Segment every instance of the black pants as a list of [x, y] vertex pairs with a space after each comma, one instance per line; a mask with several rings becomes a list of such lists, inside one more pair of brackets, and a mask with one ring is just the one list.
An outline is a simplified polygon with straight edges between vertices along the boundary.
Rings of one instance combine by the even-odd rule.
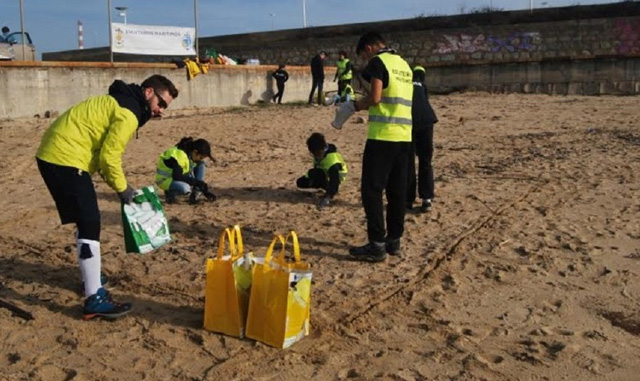
[[323, 96], [323, 86], [324, 78], [319, 78], [313, 77], [312, 80], [312, 87], [311, 91], [309, 95], [309, 99], [308, 103], [311, 104], [313, 101], [313, 97], [316, 89], [317, 87], [318, 93], [318, 98], [317, 96], [318, 104], [321, 105], [324, 103], [322, 98]]
[[385, 242], [385, 229], [382, 194], [383, 189], [386, 193], [387, 202], [386, 219], [386, 238], [390, 240], [402, 237], [404, 230], [405, 204], [406, 194], [408, 161], [411, 142], [392, 142], [373, 140], [367, 140], [364, 153], [363, 160], [361, 191], [363, 205], [366, 213], [368, 238], [370, 242]]
[[338, 80], [338, 95], [341, 95], [343, 90], [346, 86], [347, 85], [351, 85], [351, 79], [346, 79], [348, 80]]
[[277, 104], [281, 104], [282, 98], [285, 88], [285, 84], [283, 83], [276, 83], [278, 92], [272, 98], [274, 102], [277, 100]]
[[[416, 185], [418, 186], [418, 196], [422, 199], [430, 199], [434, 198], [434, 177], [432, 165], [433, 149], [433, 133], [434, 127], [433, 123], [423, 123], [419, 125], [414, 125], [412, 132], [413, 138], [410, 157], [408, 165], [408, 172], [407, 205], [413, 203], [416, 197]], [[418, 169], [417, 184], [416, 184], [415, 156], [418, 156]]]
[[78, 231], [78, 238], [99, 241], [101, 228], [100, 215], [95, 191], [90, 174], [73, 167], [61, 166], [36, 159], [39, 170], [44, 181], [55, 202], [62, 224], [76, 223]]
[[313, 168], [308, 171], [308, 176], [303, 176], [297, 179], [296, 184], [298, 188], [305, 189], [313, 188], [327, 190], [328, 186], [328, 181], [325, 172], [321, 169], [317, 168]]

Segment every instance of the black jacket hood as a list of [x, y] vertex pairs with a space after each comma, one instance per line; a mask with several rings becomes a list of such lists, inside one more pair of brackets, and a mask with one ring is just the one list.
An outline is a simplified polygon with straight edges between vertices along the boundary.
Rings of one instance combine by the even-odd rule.
[[337, 152], [337, 147], [333, 144], [328, 144], [327, 151], [326, 149], [324, 157], [325, 155], [325, 158], [327, 154], [333, 153]]
[[138, 128], [141, 128], [151, 117], [151, 110], [144, 96], [142, 87], [136, 84], [127, 84], [120, 80], [115, 80], [109, 88], [108, 90], [108, 94], [116, 99], [118, 103], [121, 107], [129, 109], [136, 117], [138, 121]]

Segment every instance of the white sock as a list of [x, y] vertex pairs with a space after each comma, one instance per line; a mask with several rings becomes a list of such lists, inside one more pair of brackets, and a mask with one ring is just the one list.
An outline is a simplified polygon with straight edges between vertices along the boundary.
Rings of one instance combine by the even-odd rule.
[[97, 293], [98, 289], [102, 287], [100, 278], [101, 272], [100, 242], [86, 239], [78, 239], [77, 244], [78, 260], [81, 271], [84, 284], [85, 293], [85, 297], [88, 297]]

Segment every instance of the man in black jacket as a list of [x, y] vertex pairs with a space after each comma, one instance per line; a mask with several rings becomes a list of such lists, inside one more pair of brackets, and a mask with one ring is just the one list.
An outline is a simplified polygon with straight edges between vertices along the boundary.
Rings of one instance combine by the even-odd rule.
[[322, 105], [324, 74], [324, 61], [327, 56], [326, 52], [322, 51], [312, 59], [310, 64], [312, 77], [312, 88], [309, 97], [308, 103], [310, 106], [313, 102], [313, 98], [316, 88], [318, 89], [318, 104]]
[[272, 76], [276, 81], [277, 88], [278, 92], [272, 97], [272, 101], [281, 104], [285, 88], [285, 82], [288, 82], [289, 76], [286, 70], [284, 70], [285, 66], [284, 64], [280, 64], [278, 68], [272, 75]]
[[[409, 165], [408, 182], [406, 203], [407, 209], [412, 209], [413, 203], [416, 197], [416, 184], [418, 187], [418, 196], [423, 200], [419, 211], [424, 212], [429, 211], [434, 195], [434, 178], [432, 165], [433, 149], [433, 136], [434, 124], [438, 122], [436, 115], [429, 101], [427, 87], [425, 83], [425, 68], [416, 65], [413, 69], [413, 91], [412, 114], [412, 144]], [[415, 156], [418, 155], [418, 168], [417, 185], [416, 182]]]

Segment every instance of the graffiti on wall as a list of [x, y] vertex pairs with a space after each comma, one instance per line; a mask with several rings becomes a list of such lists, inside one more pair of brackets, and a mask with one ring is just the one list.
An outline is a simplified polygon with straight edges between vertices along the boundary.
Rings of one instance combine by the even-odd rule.
[[488, 39], [492, 45], [491, 52], [509, 52], [513, 53], [519, 51], [532, 51], [535, 45], [539, 45], [541, 41], [540, 33], [534, 32], [529, 32], [525, 33], [521, 32], [515, 32], [504, 38], [490, 36]]
[[617, 52], [620, 54], [633, 54], [640, 53], [640, 23], [637, 22], [637, 18], [634, 23], [633, 21], [628, 19], [617, 19], [615, 23], [614, 30], [617, 41]]
[[432, 52], [441, 54], [460, 53], [471, 53], [489, 51], [490, 47], [487, 42], [483, 33], [476, 36], [461, 34], [459, 35], [443, 35], [444, 42], [439, 42], [436, 44], [437, 48]]
[[533, 50], [535, 46], [541, 44], [541, 35], [537, 32], [513, 32], [506, 37], [490, 36], [486, 38], [484, 34], [472, 35], [463, 34], [455, 35], [443, 35], [443, 41], [436, 43], [436, 48], [433, 53], [441, 54], [462, 53], [491, 52], [508, 52], [512, 53], [520, 51], [528, 51]]

